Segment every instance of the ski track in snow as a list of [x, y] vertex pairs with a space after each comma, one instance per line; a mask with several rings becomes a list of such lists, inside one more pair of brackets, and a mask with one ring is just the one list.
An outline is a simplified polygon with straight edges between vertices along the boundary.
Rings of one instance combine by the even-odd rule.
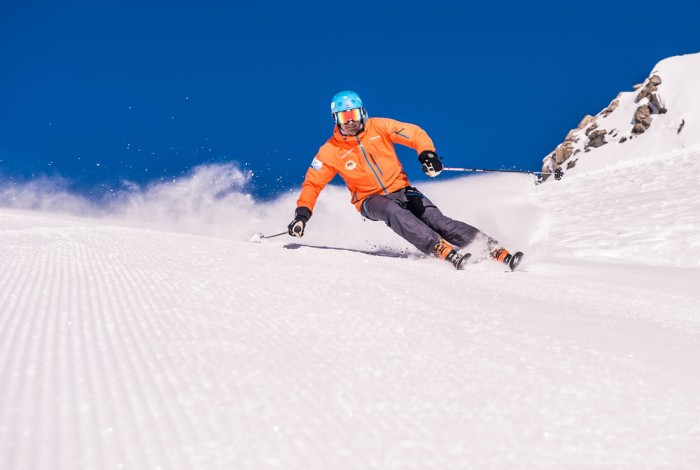
[[286, 241], [252, 244], [212, 238], [115, 226], [96, 221], [4, 211], [0, 213], [0, 384], [0, 458], [5, 469], [140, 468], [378, 468], [657, 468], [692, 469], [700, 462], [700, 392], [697, 301], [698, 269], [585, 261], [540, 255], [517, 273], [507, 273], [498, 265], [483, 262], [457, 274], [438, 259], [413, 260], [310, 247], [285, 248]]
[[[700, 468], [700, 318], [697, 314], [700, 248], [699, 153], [690, 152], [653, 156], [566, 175], [564, 181], [534, 187], [528, 178], [503, 175], [420, 185], [448, 214], [473, 223], [528, 253], [520, 272], [508, 273], [494, 263], [475, 264], [458, 273], [439, 260], [421, 259], [381, 224], [364, 223], [352, 212], [333, 211], [347, 196], [341, 189], [329, 187], [303, 240], [275, 239], [261, 244], [133, 227], [111, 221], [2, 210], [0, 218], [0, 469], [160, 468], [165, 469], [355, 468], [692, 469]], [[276, 220], [290, 201], [267, 208]]]
[[[44, 179], [0, 188], [1, 201], [15, 208], [43, 208], [49, 214], [0, 208], [0, 470], [153, 469], [259, 469], [697, 470], [700, 466], [700, 151], [698, 147], [697, 58], [689, 55], [660, 62], [660, 92], [669, 112], [654, 116], [651, 130], [622, 144], [611, 143], [566, 163], [579, 162], [561, 181], [534, 186], [528, 176], [503, 174], [421, 183], [420, 188], [449, 216], [469, 222], [527, 256], [515, 274], [492, 262], [475, 263], [459, 273], [440, 260], [423, 258], [382, 224], [363, 222], [348, 202], [348, 191], [332, 185], [324, 189], [302, 241], [281, 237], [258, 244], [246, 243], [254, 232], [279, 233], [295, 205], [293, 193], [262, 204], [244, 193], [248, 177], [233, 165], [203, 165], [185, 177], [137, 191], [110, 209], [97, 208]], [[637, 105], [629, 93], [605, 123], [623, 134]], [[59, 210], [98, 214], [110, 213], [102, 219], [58, 215]]]

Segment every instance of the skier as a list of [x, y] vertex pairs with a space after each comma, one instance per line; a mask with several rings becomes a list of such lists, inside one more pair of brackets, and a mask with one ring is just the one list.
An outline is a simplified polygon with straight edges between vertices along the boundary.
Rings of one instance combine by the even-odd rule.
[[455, 247], [461, 248], [480, 241], [487, 256], [510, 265], [512, 270], [519, 263], [522, 253], [511, 254], [495, 240], [474, 227], [446, 216], [424, 195], [411, 185], [395, 152], [394, 142], [416, 150], [424, 173], [431, 177], [439, 176], [443, 167], [432, 141], [425, 131], [416, 125], [385, 118], [369, 118], [360, 97], [353, 91], [343, 91], [334, 96], [331, 103], [331, 113], [336, 124], [333, 135], [319, 150], [307, 171], [297, 203], [294, 220], [288, 225], [289, 236], [302, 237], [320, 192], [339, 173], [352, 195], [351, 201], [364, 218], [383, 222], [424, 254], [433, 255], [450, 262], [458, 269], [463, 269], [470, 254], [461, 255]]

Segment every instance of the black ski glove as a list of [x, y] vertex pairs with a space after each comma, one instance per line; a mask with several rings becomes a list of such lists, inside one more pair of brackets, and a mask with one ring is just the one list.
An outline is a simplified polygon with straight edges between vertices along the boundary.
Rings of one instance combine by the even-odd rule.
[[298, 207], [295, 211], [295, 217], [293, 221], [288, 225], [288, 231], [289, 235], [297, 237], [302, 237], [303, 235], [306, 223], [308, 221], [312, 214], [311, 210], [305, 207]]
[[443, 165], [436, 153], [432, 151], [423, 151], [419, 154], [418, 158], [422, 165], [422, 171], [430, 177], [434, 177], [439, 175], [443, 169]]

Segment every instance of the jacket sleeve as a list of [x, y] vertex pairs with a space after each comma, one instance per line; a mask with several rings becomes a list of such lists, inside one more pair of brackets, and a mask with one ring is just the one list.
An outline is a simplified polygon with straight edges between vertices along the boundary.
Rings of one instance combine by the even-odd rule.
[[402, 122], [386, 118], [377, 118], [384, 131], [388, 134], [393, 142], [399, 144], [412, 148], [419, 153], [426, 150], [435, 152], [435, 147], [432, 140], [423, 129], [416, 125]]
[[337, 172], [337, 170], [322, 161], [319, 152], [312, 162], [305, 176], [300, 195], [297, 201], [297, 207], [305, 207], [313, 212], [318, 196], [325, 186], [333, 179]]

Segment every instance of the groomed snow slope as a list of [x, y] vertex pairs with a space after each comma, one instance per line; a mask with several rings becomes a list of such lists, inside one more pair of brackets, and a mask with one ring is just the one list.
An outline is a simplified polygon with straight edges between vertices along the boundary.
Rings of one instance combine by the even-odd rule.
[[700, 152], [689, 151], [573, 173], [555, 184], [533, 185], [529, 176], [486, 176], [418, 185], [450, 215], [468, 221], [528, 255], [520, 271], [512, 273], [489, 261], [458, 272], [440, 260], [422, 258], [382, 224], [361, 221], [341, 188], [326, 188], [303, 240], [280, 237], [258, 244], [246, 241], [257, 229], [270, 234], [285, 228], [293, 208], [293, 194], [263, 205], [237, 194], [200, 201], [191, 219], [172, 213], [172, 189], [189, 208], [182, 185], [196, 185], [197, 177], [159, 189], [160, 197], [143, 197], [109, 220], [0, 208], [0, 469], [454, 469], [696, 469], [700, 467], [700, 292]]

